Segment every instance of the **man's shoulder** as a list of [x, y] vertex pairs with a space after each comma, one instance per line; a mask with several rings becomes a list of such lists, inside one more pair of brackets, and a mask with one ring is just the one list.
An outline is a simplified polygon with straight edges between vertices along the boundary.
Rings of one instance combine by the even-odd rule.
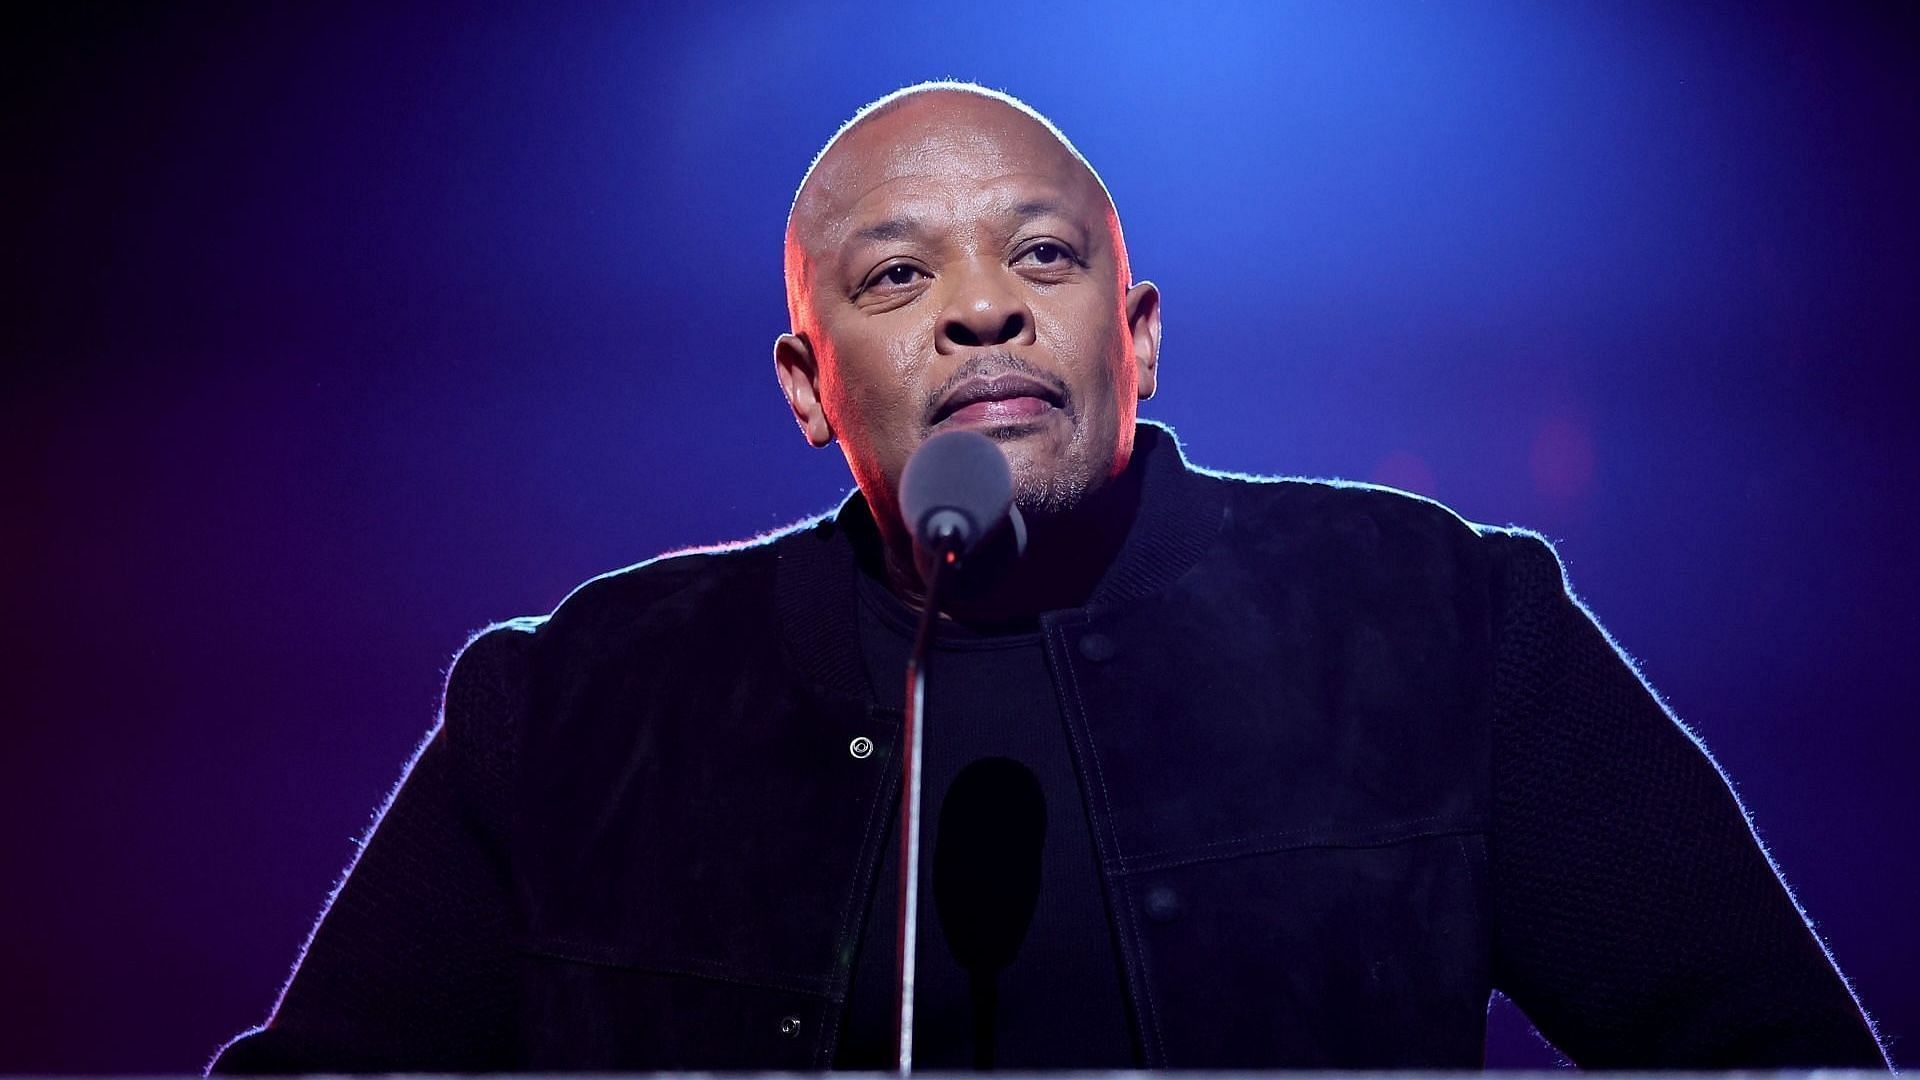
[[782, 550], [823, 530], [833, 519], [825, 513], [744, 539], [675, 550], [597, 575], [578, 585], [546, 616], [513, 620], [489, 628], [488, 635], [530, 634], [547, 641], [628, 637], [654, 629], [674, 633], [698, 633], [702, 624], [748, 626], [772, 613], [775, 568]]
[[576, 587], [555, 611], [555, 618], [605, 613], [641, 613], [660, 605], [690, 598], [686, 594], [706, 594], [762, 584], [772, 573], [780, 542], [819, 525], [820, 519], [813, 518], [749, 538], [674, 550], [597, 576]]
[[1469, 543], [1489, 527], [1472, 522], [1446, 504], [1428, 496], [1381, 484], [1336, 478], [1295, 475], [1262, 475], [1210, 469], [1195, 469], [1228, 489], [1228, 515], [1238, 528], [1257, 532], [1341, 538], [1363, 538], [1388, 535], [1419, 536], [1442, 542]]
[[1370, 562], [1414, 559], [1476, 568], [1483, 573], [1498, 573], [1509, 563], [1539, 564], [1559, 573], [1560, 565], [1551, 541], [1534, 530], [1515, 524], [1492, 524], [1468, 518], [1445, 502], [1422, 494], [1382, 484], [1336, 478], [1289, 475], [1258, 475], [1210, 469], [1194, 470], [1227, 488], [1226, 537], [1231, 544], [1278, 556], [1317, 551], [1362, 557]]

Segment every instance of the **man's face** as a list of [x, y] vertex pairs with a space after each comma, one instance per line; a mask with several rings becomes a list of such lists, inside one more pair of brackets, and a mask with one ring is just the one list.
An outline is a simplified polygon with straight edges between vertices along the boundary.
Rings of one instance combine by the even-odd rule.
[[936, 432], [966, 427], [995, 438], [1014, 469], [1019, 503], [1032, 514], [1065, 513], [1123, 469], [1131, 452], [1135, 402], [1152, 394], [1158, 335], [1157, 295], [1150, 284], [1127, 290], [1118, 221], [1098, 181], [1040, 124], [1000, 102], [963, 95], [930, 94], [867, 121], [842, 136], [816, 169], [796, 207], [788, 254], [789, 287], [796, 290], [796, 332], [776, 345], [777, 368], [798, 420], [816, 446], [838, 438], [856, 479], [878, 512], [893, 514], [900, 472], [919, 444]]

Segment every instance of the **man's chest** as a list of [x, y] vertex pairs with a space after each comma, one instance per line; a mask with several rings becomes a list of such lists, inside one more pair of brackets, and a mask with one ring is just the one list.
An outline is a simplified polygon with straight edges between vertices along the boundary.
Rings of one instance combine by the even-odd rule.
[[[1476, 874], [1483, 861], [1484, 740], [1474, 730], [1479, 671], [1452, 634], [1397, 634], [1397, 618], [1332, 620], [1269, 596], [1250, 615], [1229, 591], [1118, 612], [1050, 615], [1041, 642], [1123, 968], [1128, 1003], [1149, 1064], [1305, 1063], [1379, 1057], [1383, 1045], [1358, 1032], [1383, 1023], [1464, 1046], [1471, 1007], [1484, 1011], [1484, 933]], [[741, 671], [722, 683], [655, 672], [612, 680], [606, 692], [573, 696], [570, 715], [545, 717], [527, 755], [514, 861], [524, 904], [530, 1026], [556, 1054], [533, 1064], [821, 1065], [842, 1033], [847, 989], [894, 809], [898, 712], [797, 687], [784, 673]]]

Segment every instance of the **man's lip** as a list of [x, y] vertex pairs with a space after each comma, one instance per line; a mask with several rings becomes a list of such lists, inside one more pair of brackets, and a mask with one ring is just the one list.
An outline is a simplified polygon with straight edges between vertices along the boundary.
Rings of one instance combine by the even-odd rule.
[[1010, 424], [1029, 421], [1053, 411], [1054, 406], [1045, 399], [1032, 396], [1021, 396], [1013, 398], [980, 400], [972, 402], [949, 414], [938, 423], [961, 426], [975, 423], [998, 424]]
[[931, 423], [937, 425], [970, 406], [986, 402], [1013, 402], [1017, 399], [1034, 399], [1053, 407], [1059, 407], [1062, 403], [1061, 396], [1051, 387], [1037, 380], [1021, 375], [1003, 375], [989, 380], [971, 380], [960, 385], [946, 395], [936, 407], [931, 417]]

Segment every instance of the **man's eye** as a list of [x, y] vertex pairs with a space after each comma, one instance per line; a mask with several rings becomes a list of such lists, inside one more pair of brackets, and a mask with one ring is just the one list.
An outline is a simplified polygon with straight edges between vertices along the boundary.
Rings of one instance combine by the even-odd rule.
[[1041, 265], [1051, 265], [1071, 259], [1071, 254], [1064, 246], [1049, 242], [1043, 242], [1030, 247], [1022, 257]]
[[923, 272], [917, 267], [910, 264], [900, 263], [891, 266], [883, 270], [871, 280], [871, 286], [885, 285], [901, 286], [912, 284]]

